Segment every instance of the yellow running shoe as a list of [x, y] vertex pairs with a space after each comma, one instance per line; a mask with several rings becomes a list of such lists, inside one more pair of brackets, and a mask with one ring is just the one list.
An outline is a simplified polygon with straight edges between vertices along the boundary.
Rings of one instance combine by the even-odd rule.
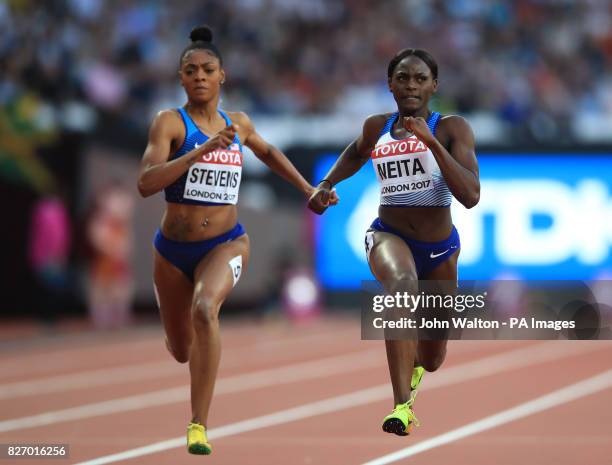
[[419, 426], [419, 422], [412, 410], [412, 399], [407, 402], [402, 404], [397, 404], [392, 413], [386, 416], [383, 421], [382, 427], [383, 431], [401, 436], [405, 436], [410, 433], [413, 425]]
[[418, 387], [421, 381], [424, 374], [425, 370], [422, 366], [415, 366], [412, 373], [411, 384], [411, 389], [415, 391]]
[[422, 366], [415, 366], [412, 373], [411, 384], [411, 389], [410, 402], [411, 406], [413, 404], [416, 398], [418, 387], [420, 384], [424, 374], [425, 370]]
[[189, 423], [187, 431], [188, 452], [192, 454], [203, 455], [210, 455], [212, 452], [212, 446], [208, 441], [205, 428], [203, 425], [196, 423]]

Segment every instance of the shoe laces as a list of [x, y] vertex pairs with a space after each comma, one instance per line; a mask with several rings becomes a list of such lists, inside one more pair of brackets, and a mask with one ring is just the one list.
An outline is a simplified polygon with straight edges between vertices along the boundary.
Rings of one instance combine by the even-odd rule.
[[420, 423], [413, 411], [411, 407], [412, 407], [412, 399], [402, 404], [397, 404], [394, 410], [395, 412], [405, 410], [408, 417], [409, 422], [415, 424], [415, 426], [420, 426]]
[[419, 390], [413, 389], [410, 394], [410, 397], [407, 403], [408, 403], [411, 407], [416, 399], [416, 398], [418, 391]]
[[188, 428], [189, 436], [193, 438], [194, 439], [199, 439], [199, 436], [202, 435], [205, 442], [207, 440], [205, 432], [205, 429], [203, 425], [196, 423], [190, 423]]

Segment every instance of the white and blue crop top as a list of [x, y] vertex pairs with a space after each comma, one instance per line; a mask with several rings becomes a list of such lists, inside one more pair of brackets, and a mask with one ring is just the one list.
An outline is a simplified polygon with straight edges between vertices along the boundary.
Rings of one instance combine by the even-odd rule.
[[[388, 118], [381, 132], [375, 147], [371, 153], [371, 157], [377, 177], [381, 187], [380, 196], [380, 204], [384, 206], [411, 207], [429, 206], [434, 207], [447, 207], [451, 205], [452, 196], [433, 154], [429, 148], [414, 135], [404, 139], [395, 139], [391, 133], [393, 124], [397, 121], [400, 114], [396, 112]], [[428, 119], [427, 123], [434, 137], [441, 114], [434, 111]]]
[[[241, 144], [237, 134], [228, 149], [217, 149], [203, 155], [201, 159], [192, 165], [186, 173], [164, 189], [166, 202], [200, 205], [233, 205], [237, 203], [242, 171], [243, 156]], [[191, 151], [206, 142], [209, 138], [196, 125], [183, 108], [178, 108], [186, 130], [184, 142], [171, 159], [175, 159]], [[223, 111], [218, 110], [228, 126], [232, 124], [228, 116]]]

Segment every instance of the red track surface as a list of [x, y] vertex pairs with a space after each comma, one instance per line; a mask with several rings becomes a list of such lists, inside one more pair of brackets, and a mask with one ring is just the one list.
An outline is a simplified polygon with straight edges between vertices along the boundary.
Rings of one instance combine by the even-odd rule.
[[[605, 372], [612, 368], [612, 344], [606, 341], [592, 342], [564, 341], [547, 342], [469, 341], [450, 342], [447, 362], [438, 373], [426, 374], [415, 408], [422, 425], [404, 438], [383, 433], [379, 423], [392, 407], [391, 386], [375, 388], [388, 382], [383, 342], [360, 340], [358, 322], [344, 319], [327, 319], [304, 325], [224, 322], [222, 363], [210, 420], [214, 453], [207, 458], [187, 455], [183, 438], [160, 451], [108, 462], [151, 465], [200, 463], [221, 464], [362, 464], [433, 438], [451, 431]], [[174, 363], [165, 350], [161, 329], [143, 329], [56, 338], [33, 337], [0, 353], [0, 443], [70, 443], [70, 460], [0, 460], [0, 464], [80, 463], [183, 436], [189, 417], [187, 366]], [[574, 401], [559, 402], [546, 409], [446, 443], [440, 443], [416, 455], [392, 463], [447, 464], [612, 464], [612, 381], [588, 395], [577, 388]], [[309, 407], [274, 417], [260, 417], [304, 405]], [[356, 401], [346, 404], [346, 394], [356, 393]], [[124, 403], [99, 403], [128, 397]], [[252, 425], [242, 421], [256, 418]], [[323, 404], [314, 402], [334, 398]]]

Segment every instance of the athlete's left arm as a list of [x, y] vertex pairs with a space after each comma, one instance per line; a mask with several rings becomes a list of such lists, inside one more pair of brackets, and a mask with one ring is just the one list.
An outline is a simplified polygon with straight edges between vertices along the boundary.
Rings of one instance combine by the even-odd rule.
[[308, 198], [313, 193], [314, 189], [299, 172], [287, 157], [278, 149], [265, 141], [257, 132], [249, 117], [244, 113], [233, 113], [237, 125], [243, 130], [240, 131], [243, 144], [250, 148], [258, 158], [266, 164], [270, 169], [293, 185], [299, 190]]
[[430, 148], [449, 188], [454, 197], [467, 208], [472, 208], [478, 203], [480, 196], [479, 170], [475, 152], [475, 143], [472, 129], [464, 118], [455, 115], [444, 117], [438, 124], [438, 132], [444, 132], [440, 135], [441, 141], [432, 135], [424, 119], [420, 118], [405, 118], [405, 127], [410, 130]]

